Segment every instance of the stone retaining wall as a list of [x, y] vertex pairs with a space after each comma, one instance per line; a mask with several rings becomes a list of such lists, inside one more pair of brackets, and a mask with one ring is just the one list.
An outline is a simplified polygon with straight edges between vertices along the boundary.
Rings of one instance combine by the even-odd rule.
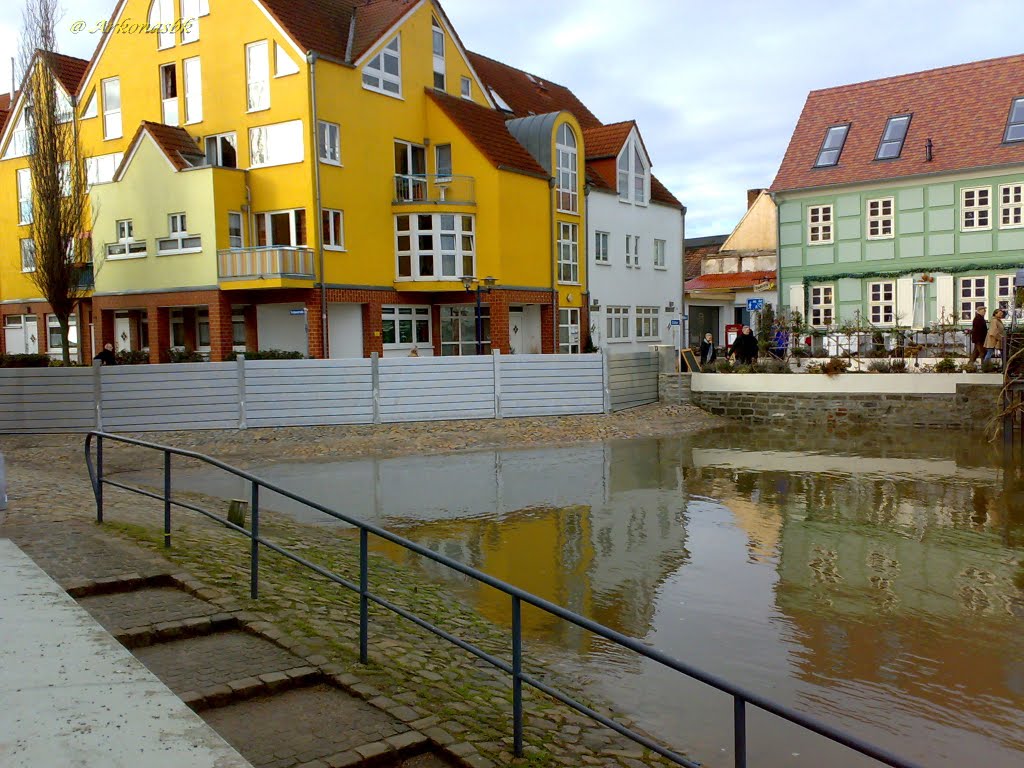
[[954, 393], [888, 392], [839, 392], [691, 391], [691, 402], [709, 412], [750, 423], [777, 423], [796, 422], [837, 428], [877, 425], [904, 427], [934, 427], [978, 430], [985, 429], [997, 412], [1001, 388], [999, 384], [973, 384], [957, 383]]
[[659, 402], [674, 404], [687, 404], [691, 402], [691, 373], [660, 373], [659, 378]]

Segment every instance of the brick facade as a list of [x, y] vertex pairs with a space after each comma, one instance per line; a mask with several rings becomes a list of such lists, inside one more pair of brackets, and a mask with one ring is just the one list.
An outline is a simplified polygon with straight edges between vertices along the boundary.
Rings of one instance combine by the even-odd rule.
[[[37, 317], [37, 341], [39, 354], [49, 354], [47, 317], [52, 314], [52, 307], [48, 302], [26, 301], [0, 305], [0, 331], [6, 325], [6, 317], [13, 315], [33, 315]], [[81, 360], [86, 362], [90, 361], [93, 355], [91, 340], [89, 331], [91, 320], [90, 301], [84, 298], [76, 308], [75, 313], [79, 338], [79, 348]], [[0, 354], [7, 354], [6, 341], [6, 333], [0, 332]]]

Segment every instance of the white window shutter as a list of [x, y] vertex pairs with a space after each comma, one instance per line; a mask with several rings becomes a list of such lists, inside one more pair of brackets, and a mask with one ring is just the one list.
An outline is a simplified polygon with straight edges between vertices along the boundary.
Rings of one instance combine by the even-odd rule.
[[904, 327], [909, 327], [913, 325], [914, 315], [914, 308], [913, 304], [914, 292], [914, 280], [913, 276], [905, 276], [897, 279], [896, 284], [896, 307], [897, 325]]
[[950, 315], [957, 316], [954, 298], [954, 279], [952, 275], [935, 275], [936, 289], [936, 313], [937, 320], [949, 319]]
[[789, 307], [791, 312], [799, 312], [802, 318], [806, 321], [805, 306], [805, 290], [802, 282], [795, 285], [791, 285], [789, 291]]

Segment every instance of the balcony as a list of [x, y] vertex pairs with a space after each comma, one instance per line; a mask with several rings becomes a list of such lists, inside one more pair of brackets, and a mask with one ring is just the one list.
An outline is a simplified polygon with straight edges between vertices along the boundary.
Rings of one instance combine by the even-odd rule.
[[303, 247], [279, 246], [218, 250], [218, 279], [224, 288], [238, 288], [309, 287], [316, 278], [314, 250]]
[[78, 274], [77, 287], [78, 291], [90, 291], [94, 289], [95, 285], [94, 265], [90, 261], [77, 265]]
[[473, 176], [424, 174], [394, 174], [394, 193], [393, 204], [400, 205], [430, 204], [435, 205], [475, 205], [475, 180]]

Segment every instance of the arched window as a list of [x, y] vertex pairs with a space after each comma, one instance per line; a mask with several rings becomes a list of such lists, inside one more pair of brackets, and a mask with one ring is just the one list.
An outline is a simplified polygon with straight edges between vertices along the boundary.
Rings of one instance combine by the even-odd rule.
[[558, 130], [556, 140], [557, 180], [558, 210], [571, 213], [578, 213], [578, 162], [576, 137], [569, 123], [563, 123]]
[[647, 200], [649, 185], [649, 170], [639, 140], [632, 138], [624, 146], [617, 161], [618, 179], [617, 187], [619, 198], [624, 201], [645, 204]]
[[174, 7], [173, 0], [153, 0], [150, 7], [148, 23], [151, 30], [157, 30], [158, 50], [173, 47], [175, 43], [174, 20]]

